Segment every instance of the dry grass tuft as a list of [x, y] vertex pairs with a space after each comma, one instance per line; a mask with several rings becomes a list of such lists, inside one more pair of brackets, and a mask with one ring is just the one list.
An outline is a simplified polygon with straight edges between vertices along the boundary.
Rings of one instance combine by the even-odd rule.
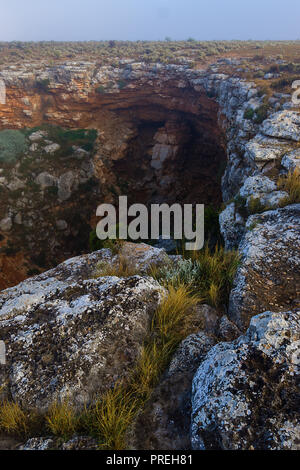
[[133, 379], [130, 385], [130, 387], [135, 396], [139, 398], [142, 405], [150, 398], [153, 389], [157, 384], [162, 373], [167, 366], [173, 353], [177, 343], [170, 341], [165, 344], [155, 340], [149, 344], [144, 346], [143, 348], [138, 362], [136, 368], [133, 373]]
[[48, 411], [46, 418], [46, 422], [48, 427], [53, 434], [64, 438], [68, 438], [72, 436], [76, 431], [78, 427], [79, 423], [79, 419], [75, 411], [74, 407], [70, 404], [69, 400], [65, 400], [62, 402], [54, 402]]
[[281, 207], [285, 206], [289, 204], [300, 203], [300, 169], [296, 168], [293, 172], [290, 171], [286, 177], [281, 176], [278, 180], [278, 187], [288, 192], [289, 196], [288, 196], [281, 201]]
[[235, 274], [240, 261], [240, 256], [236, 250], [225, 250], [225, 248], [217, 245], [212, 253], [207, 245], [203, 250], [194, 253], [194, 259], [200, 267], [200, 271], [198, 281], [200, 292], [204, 299], [213, 306], [216, 307], [223, 304], [227, 304], [230, 291]]
[[159, 334], [164, 342], [174, 341], [185, 336], [189, 324], [193, 313], [193, 307], [201, 300], [198, 294], [193, 294], [191, 289], [187, 286], [183, 284], [175, 286], [169, 285], [167, 286], [168, 294], [163, 300], [161, 304], [155, 313], [153, 320], [153, 329], [159, 332]]
[[95, 278], [109, 276], [124, 277], [128, 277], [140, 274], [139, 269], [126, 257], [122, 255], [119, 255], [117, 260], [115, 263], [101, 262], [97, 264], [94, 276]]
[[98, 399], [93, 407], [87, 410], [83, 419], [85, 426], [89, 432], [99, 438], [100, 448], [107, 449], [121, 450], [125, 448], [125, 434], [135, 415], [139, 408], [139, 401], [131, 392], [127, 390], [126, 386], [119, 384], [112, 389], [107, 391], [103, 396]]
[[18, 403], [13, 402], [5, 400], [1, 403], [0, 410], [0, 430], [7, 432], [8, 434], [25, 435], [27, 434], [29, 427], [29, 416], [23, 411]]
[[262, 204], [260, 198], [251, 196], [248, 204], [248, 208], [249, 214], [256, 214], [261, 213], [270, 209], [269, 208], [267, 205]]
[[225, 304], [227, 304], [229, 294], [234, 276], [239, 263], [239, 256], [236, 250], [229, 251], [217, 245], [214, 251], [211, 251], [208, 246], [201, 250], [190, 254], [184, 253], [185, 258], [176, 264], [166, 266], [151, 273], [158, 281], [177, 288], [183, 285], [189, 288], [190, 293], [198, 296], [199, 300], [205, 301], [215, 307]]

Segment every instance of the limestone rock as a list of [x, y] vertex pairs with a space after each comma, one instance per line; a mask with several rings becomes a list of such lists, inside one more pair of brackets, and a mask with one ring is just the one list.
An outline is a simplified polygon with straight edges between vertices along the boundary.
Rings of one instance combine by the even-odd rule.
[[44, 146], [44, 151], [49, 154], [53, 154], [54, 153], [58, 150], [60, 149], [60, 145], [56, 143], [50, 143], [50, 144], [45, 147]]
[[13, 178], [7, 186], [10, 191], [16, 191], [24, 188], [26, 184], [25, 183], [25, 182], [18, 178]]
[[36, 451], [53, 450], [55, 447], [55, 440], [52, 438], [37, 437], [39, 438], [31, 438], [24, 444], [19, 447], [18, 450], [32, 451], [32, 450]]
[[66, 221], [62, 219], [60, 219], [56, 221], [56, 225], [58, 229], [58, 230], [62, 230], [62, 231], [67, 229], [68, 227], [68, 225]]
[[290, 142], [281, 141], [281, 140], [268, 137], [258, 134], [251, 140], [245, 145], [245, 155], [247, 159], [255, 162], [258, 166], [260, 163], [264, 164], [269, 161], [274, 161], [278, 160], [289, 150], [290, 146]]
[[219, 340], [224, 341], [231, 341], [237, 338], [241, 333], [237, 326], [234, 323], [228, 319], [227, 315], [223, 315], [221, 319], [220, 320], [218, 327], [218, 333], [217, 333]]
[[60, 176], [60, 177], [58, 181], [58, 196], [61, 201], [64, 201], [70, 198], [71, 195], [73, 190], [76, 189], [77, 185], [76, 176], [73, 171], [69, 171]]
[[231, 343], [219, 343], [211, 349], [197, 371], [193, 381], [192, 402], [192, 417], [191, 436], [193, 449], [258, 450], [273, 450], [300, 449], [300, 418], [297, 380], [299, 380], [300, 336], [300, 312], [287, 311], [278, 313], [266, 312], [252, 318], [250, 327], [245, 335]]
[[97, 262], [110, 256], [109, 250], [101, 250], [92, 254], [72, 259], [45, 273], [27, 280], [15, 287], [0, 292], [0, 336], [6, 345], [6, 365], [0, 367], [0, 387], [7, 382], [7, 390], [13, 398], [25, 407], [44, 410], [56, 399], [69, 399], [79, 406], [91, 401], [95, 392], [103, 392], [128, 373], [134, 365], [148, 331], [151, 317], [163, 294], [163, 290], [153, 278], [135, 276], [130, 278], [105, 277], [93, 278], [93, 271]]
[[244, 232], [244, 226], [245, 222], [242, 216], [236, 211], [234, 201], [226, 206], [219, 216], [220, 230], [225, 242], [226, 249], [232, 249], [237, 247], [241, 239]]
[[250, 202], [253, 198], [259, 200], [262, 206], [264, 206], [269, 209], [274, 209], [280, 206], [281, 201], [288, 196], [288, 192], [277, 190], [277, 184], [269, 178], [263, 175], [259, 174], [260, 175], [251, 176], [246, 179], [243, 185], [240, 190], [240, 195], [247, 198], [246, 202], [246, 206], [249, 207]]
[[36, 131], [30, 134], [29, 137], [30, 141], [35, 142], [36, 142], [40, 141], [46, 137], [47, 137], [47, 135], [46, 131], [38, 130], [40, 131]]
[[56, 184], [56, 178], [52, 175], [47, 172], [42, 172], [36, 177], [35, 182], [40, 185], [42, 189], [53, 186]]
[[170, 258], [166, 253], [165, 249], [161, 248], [157, 248], [152, 246], [145, 243], [140, 243], [138, 244], [130, 242], [124, 242], [119, 253], [119, 256], [123, 256], [142, 273], [147, 273], [152, 266], [156, 266], [163, 265], [170, 262]]
[[163, 248], [167, 253], [171, 253], [176, 251], [177, 246], [175, 241], [173, 239], [169, 239], [169, 240], [164, 239], [160, 236], [158, 241], [157, 242], [154, 246], [157, 248]]
[[300, 149], [297, 149], [285, 155], [281, 161], [281, 165], [288, 171], [294, 171], [296, 167], [297, 168], [300, 168]]
[[240, 190], [240, 195], [244, 197], [246, 197], [259, 193], [268, 193], [276, 190], [278, 188], [277, 187], [274, 181], [273, 181], [267, 177], [262, 175], [257, 175], [255, 176], [251, 176], [246, 179], [243, 185]]
[[[257, 197], [259, 198], [262, 205], [269, 209], [274, 209], [279, 208], [283, 200], [288, 197], [288, 193], [285, 191], [278, 190], [267, 194], [262, 194], [254, 195], [253, 198]], [[247, 200], [247, 205], [249, 202], [249, 200]]]
[[0, 230], [4, 232], [9, 232], [12, 228], [12, 220], [10, 216], [8, 216], [0, 221]]
[[300, 223], [300, 204], [295, 204], [284, 208], [265, 212], [261, 214], [249, 217], [246, 226], [247, 230], [239, 246], [242, 259], [236, 275], [230, 297], [229, 308], [229, 317], [242, 329], [248, 326], [251, 316], [267, 309], [278, 311], [295, 306], [299, 297], [300, 275], [299, 271], [300, 257], [299, 235]]
[[292, 140], [298, 142], [300, 141], [300, 113], [293, 111], [284, 110], [286, 111], [281, 111], [274, 114], [268, 119], [264, 121], [261, 127], [261, 132], [265, 135], [278, 138]]
[[88, 436], [77, 436], [62, 444], [59, 448], [62, 450], [99, 450], [99, 446], [97, 441], [93, 438]]

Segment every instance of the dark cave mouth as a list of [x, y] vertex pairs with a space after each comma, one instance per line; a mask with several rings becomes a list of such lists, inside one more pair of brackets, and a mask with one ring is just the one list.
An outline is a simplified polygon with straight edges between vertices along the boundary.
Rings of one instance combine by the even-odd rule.
[[[216, 106], [212, 108], [211, 114], [197, 116], [191, 113], [169, 111], [159, 108], [156, 114], [154, 105], [150, 110], [130, 109], [130, 115], [136, 117], [132, 125], [135, 129], [134, 136], [127, 143], [126, 149], [121, 158], [110, 161], [110, 171], [114, 179], [114, 185], [110, 190], [110, 200], [116, 208], [118, 214], [118, 196], [127, 196], [129, 205], [140, 203], [145, 205], [151, 214], [150, 205], [155, 204], [166, 204], [170, 206], [174, 204], [190, 204], [194, 207], [198, 204], [205, 204], [205, 240], [213, 247], [222, 241], [219, 229], [218, 215], [222, 202], [221, 181], [226, 165], [226, 146], [224, 134], [218, 125]], [[140, 239], [155, 245], [155, 240]]]
[[177, 116], [155, 122], [143, 120], [138, 121], [136, 135], [128, 144], [124, 157], [113, 161], [111, 169], [116, 181], [116, 192], [123, 195], [127, 195], [130, 203], [142, 203], [147, 205], [155, 203], [178, 203], [203, 204], [218, 208], [222, 204], [221, 180], [226, 164], [226, 151], [225, 140], [221, 130], [215, 125], [213, 134], [204, 122], [193, 116], [187, 116], [181, 113]]

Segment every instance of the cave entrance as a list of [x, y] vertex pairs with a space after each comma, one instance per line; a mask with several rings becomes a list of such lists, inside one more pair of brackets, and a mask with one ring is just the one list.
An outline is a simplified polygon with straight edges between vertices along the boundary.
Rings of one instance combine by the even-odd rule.
[[[148, 207], [152, 204], [198, 204], [204, 204], [208, 212], [211, 225], [205, 235], [212, 245], [220, 241], [218, 221], [218, 212], [222, 203], [221, 180], [226, 164], [226, 140], [222, 129], [218, 124], [218, 105], [205, 95], [192, 95], [186, 96], [185, 101], [193, 104], [193, 113], [182, 109], [168, 109], [165, 102], [164, 105], [151, 102], [139, 106], [137, 95], [133, 104], [129, 99], [127, 105], [112, 111], [121, 123], [119, 135], [114, 134], [114, 140], [119, 139], [117, 152], [112, 151], [106, 160], [108, 171], [105, 175], [106, 187], [109, 189], [106, 200], [118, 207], [118, 195], [128, 196], [128, 204], [142, 203]], [[104, 148], [114, 148], [110, 132], [110, 142], [101, 142]], [[205, 225], [210, 225], [206, 216]], [[178, 107], [183, 108], [182, 103]]]
[[203, 204], [218, 208], [222, 202], [221, 185], [221, 179], [226, 163], [226, 149], [224, 136], [217, 124], [217, 115], [213, 127], [210, 122], [189, 114], [179, 112], [168, 114], [162, 119], [152, 121], [140, 119], [135, 124], [136, 130], [135, 135], [128, 143], [122, 158], [113, 161], [110, 171], [114, 174], [118, 194], [127, 195], [130, 204], [137, 202], [145, 204], [158, 203], [182, 203]]

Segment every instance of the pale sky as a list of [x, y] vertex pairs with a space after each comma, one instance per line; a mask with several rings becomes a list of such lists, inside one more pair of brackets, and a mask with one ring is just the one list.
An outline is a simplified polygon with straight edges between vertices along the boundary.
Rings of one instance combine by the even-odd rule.
[[175, 40], [193, 38], [200, 40], [261, 39], [300, 39], [300, 0], [294, 0], [0, 0], [0, 41], [53, 40], [106, 40], [110, 39], [125, 40], [160, 40], [168, 36]]

